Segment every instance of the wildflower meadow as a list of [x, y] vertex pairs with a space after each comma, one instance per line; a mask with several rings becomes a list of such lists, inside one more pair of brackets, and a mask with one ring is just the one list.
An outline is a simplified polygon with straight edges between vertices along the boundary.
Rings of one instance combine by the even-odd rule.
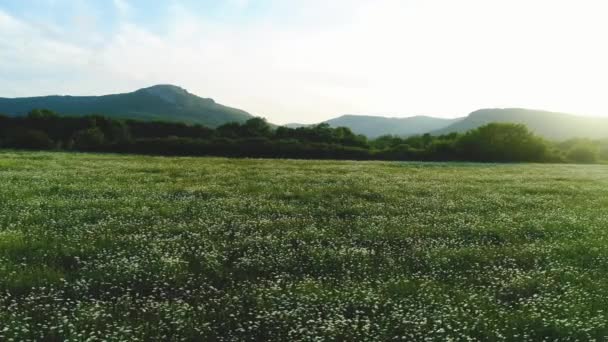
[[157, 157], [4, 151], [0, 153], [0, 341], [9, 341], [391, 341], [605, 341], [608, 337], [608, 165], [583, 165], [372, 162]]

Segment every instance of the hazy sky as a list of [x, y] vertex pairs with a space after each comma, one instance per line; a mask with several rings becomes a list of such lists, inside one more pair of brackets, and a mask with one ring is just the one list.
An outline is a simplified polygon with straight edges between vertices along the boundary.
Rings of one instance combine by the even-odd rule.
[[198, 95], [263, 116], [276, 123], [321, 121], [342, 114], [387, 115], [401, 117], [422, 114], [447, 117], [462, 116], [476, 109], [487, 107], [524, 107], [608, 116], [608, 0], [185, 0], [181, 1], [121, 0], [1, 0], [0, 5], [0, 97], [11, 97], [56, 94], [93, 95], [130, 91], [157, 83], [169, 83], [179, 85]]

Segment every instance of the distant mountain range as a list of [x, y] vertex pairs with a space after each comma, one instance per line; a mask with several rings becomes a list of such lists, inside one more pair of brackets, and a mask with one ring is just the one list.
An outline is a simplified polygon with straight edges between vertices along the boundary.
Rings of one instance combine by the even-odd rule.
[[464, 119], [437, 130], [430, 132], [435, 135], [440, 135], [455, 132], [461, 133], [494, 122], [517, 123], [525, 124], [528, 128], [537, 134], [548, 139], [557, 140], [564, 140], [577, 137], [591, 138], [595, 139], [608, 138], [608, 118], [590, 117], [561, 113], [545, 111], [514, 108], [507, 109], [484, 109], [476, 111], [472, 113]]
[[[401, 118], [360, 115], [345, 115], [322, 122], [328, 124], [332, 127], [349, 127], [354, 133], [365, 135], [371, 138], [387, 135], [408, 136], [422, 134], [441, 129], [446, 127], [463, 119], [462, 118], [450, 119], [425, 116], [416, 116]], [[285, 127], [294, 128], [309, 126], [305, 124], [292, 123], [285, 125]]]
[[98, 114], [109, 117], [135, 119], [154, 121], [166, 121], [205, 125], [209, 127], [215, 127], [230, 122], [243, 122], [253, 117], [251, 114], [241, 110], [220, 105], [211, 99], [199, 97], [190, 93], [184, 89], [173, 85], [158, 85], [128, 93], [100, 96], [52, 96], [21, 98], [0, 98], [0, 113], [17, 116], [24, 115], [33, 109], [48, 109], [65, 115], [80, 116], [94, 114]]
[[[569, 114], [535, 110], [511, 108], [512, 109], [485, 109], [476, 111], [463, 118], [446, 119], [424, 116], [416, 116], [405, 118], [390, 118], [378, 116], [348, 115], [338, 117], [324, 122], [333, 127], [345, 126], [349, 128], [358, 134], [362, 134], [372, 138], [387, 134], [401, 136], [408, 136], [429, 133], [433, 135], [449, 134], [455, 132], [462, 133], [492, 122], [515, 123], [524, 124], [535, 133], [548, 139], [555, 140], [563, 140], [577, 137], [594, 138], [608, 138], [608, 118], [600, 118], [580, 116]], [[293, 128], [306, 125], [298, 124], [285, 125]]]
[[[244, 122], [254, 116], [245, 111], [217, 104], [214, 100], [197, 96], [180, 87], [172, 85], [156, 85], [129, 93], [100, 96], [51, 96], [20, 98], [0, 98], [0, 113], [16, 116], [25, 115], [33, 109], [49, 109], [64, 115], [80, 116], [95, 114], [117, 118], [178, 122], [216, 127], [229, 122]], [[484, 109], [476, 111], [463, 118], [450, 119], [425, 116], [416, 116], [401, 118], [359, 115], [344, 115], [324, 122], [333, 127], [349, 127], [353, 132], [373, 138], [383, 135], [411, 136], [428, 133], [438, 135], [456, 132], [462, 133], [492, 122], [523, 123], [536, 133], [548, 139], [563, 140], [576, 137], [599, 138], [608, 138], [608, 118], [595, 118], [562, 113], [514, 108], [507, 109]], [[288, 124], [287, 127], [307, 126], [302, 124]]]
[[326, 121], [331, 127], [338, 127], [340, 126], [349, 127], [353, 132], [371, 137], [376, 137], [387, 134], [396, 135], [413, 135], [422, 134], [443, 128], [462, 120], [460, 119], [448, 119], [425, 116], [416, 116], [404, 118], [395, 118], [368, 116], [346, 115]]

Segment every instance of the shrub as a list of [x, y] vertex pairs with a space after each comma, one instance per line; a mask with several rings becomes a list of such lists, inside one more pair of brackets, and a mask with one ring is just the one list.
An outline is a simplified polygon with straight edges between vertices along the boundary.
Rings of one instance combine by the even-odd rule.
[[604, 140], [600, 142], [599, 152], [598, 154], [600, 159], [604, 161], [608, 161], [608, 140]]
[[38, 149], [42, 150], [46, 149], [50, 149], [54, 147], [54, 143], [48, 136], [45, 132], [38, 130], [29, 129], [27, 130], [19, 130], [11, 135], [7, 140], [6, 146], [10, 147], [30, 149]]
[[520, 124], [500, 123], [492, 123], [467, 132], [456, 143], [457, 149], [462, 158], [466, 160], [479, 161], [504, 162], [537, 162], [546, 160], [548, 152], [547, 145], [542, 139], [536, 136], [525, 126]]
[[580, 143], [580, 144], [575, 145], [568, 151], [567, 156], [567, 160], [578, 163], [592, 163], [597, 162], [599, 156], [599, 152], [597, 147], [590, 144], [584, 144]]
[[73, 148], [79, 150], [94, 150], [100, 148], [104, 143], [105, 137], [102, 131], [99, 128], [95, 127], [84, 130], [81, 130], [75, 133], [73, 137]]

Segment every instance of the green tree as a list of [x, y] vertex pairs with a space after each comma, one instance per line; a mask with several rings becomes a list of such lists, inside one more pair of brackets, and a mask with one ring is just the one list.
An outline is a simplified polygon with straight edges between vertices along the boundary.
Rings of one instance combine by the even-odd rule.
[[591, 145], [593, 144], [578, 143], [569, 150], [567, 154], [567, 160], [578, 163], [594, 163], [598, 161], [599, 157], [599, 152], [597, 146]]
[[75, 133], [73, 137], [73, 148], [79, 150], [93, 150], [97, 149], [102, 146], [103, 146], [105, 139], [104, 133], [97, 127], [93, 127], [85, 130], [81, 130]]
[[480, 161], [507, 162], [538, 162], [546, 160], [548, 152], [547, 144], [540, 138], [531, 133], [525, 125], [506, 123], [492, 123], [467, 132], [456, 141], [456, 147], [461, 157], [467, 160]]
[[47, 109], [35, 109], [31, 111], [30, 111], [27, 116], [30, 119], [44, 119], [57, 118], [59, 115], [56, 113]]
[[8, 139], [7, 146], [17, 148], [36, 149], [50, 149], [54, 147], [54, 143], [45, 132], [39, 130], [31, 129], [24, 130], [19, 130], [13, 133]]
[[241, 136], [241, 134], [242, 126], [238, 123], [234, 122], [230, 122], [220, 126], [216, 129], [219, 134], [221, 137], [230, 138], [237, 138]]
[[383, 135], [371, 141], [371, 147], [377, 150], [382, 150], [387, 149], [391, 147], [396, 146], [403, 143], [403, 139], [393, 135]]
[[271, 135], [271, 128], [268, 124], [265, 119], [257, 117], [256, 118], [252, 118], [248, 120], [242, 125], [245, 135], [251, 137], [267, 137]]

